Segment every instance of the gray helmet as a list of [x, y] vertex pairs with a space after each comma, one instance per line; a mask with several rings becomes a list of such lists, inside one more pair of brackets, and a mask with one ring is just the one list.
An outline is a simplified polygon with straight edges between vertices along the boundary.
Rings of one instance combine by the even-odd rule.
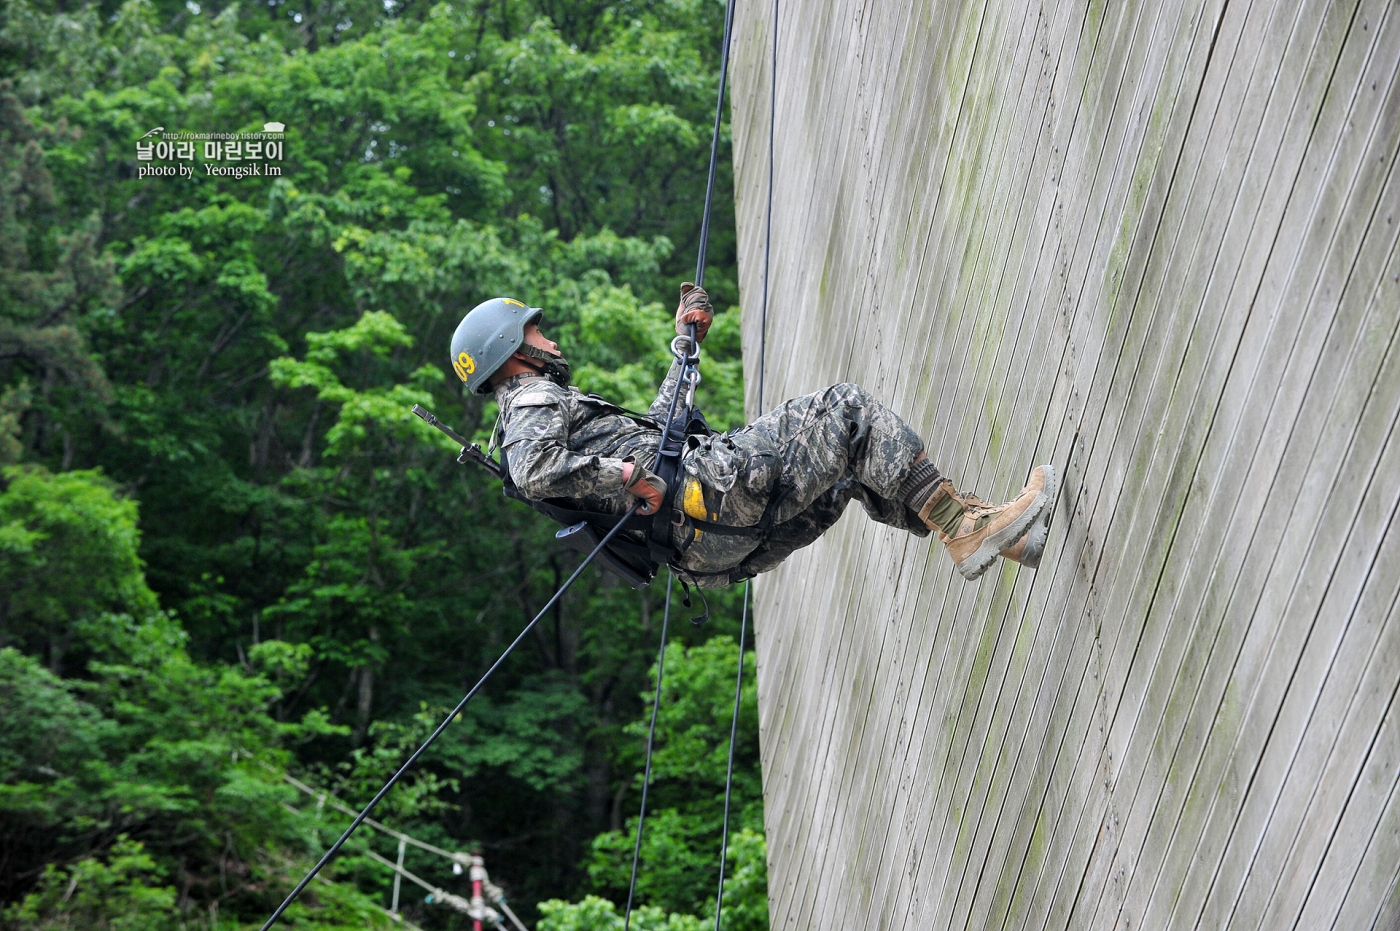
[[451, 340], [451, 360], [454, 371], [472, 393], [489, 394], [489, 383], [492, 377], [523, 344], [525, 326], [529, 323], [538, 323], [543, 317], [542, 309], [530, 307], [511, 298], [493, 298], [477, 305], [460, 322]]

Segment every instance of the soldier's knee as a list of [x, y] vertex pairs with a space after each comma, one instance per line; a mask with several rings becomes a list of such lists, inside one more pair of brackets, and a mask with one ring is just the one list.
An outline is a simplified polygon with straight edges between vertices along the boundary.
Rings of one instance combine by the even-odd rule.
[[840, 383], [830, 386], [827, 390], [829, 401], [834, 405], [850, 408], [861, 408], [868, 407], [874, 398], [869, 392], [858, 384], [850, 383]]

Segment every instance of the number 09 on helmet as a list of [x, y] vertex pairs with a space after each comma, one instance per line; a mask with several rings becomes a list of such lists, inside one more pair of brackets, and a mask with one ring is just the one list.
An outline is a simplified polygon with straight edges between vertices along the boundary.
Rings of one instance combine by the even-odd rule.
[[460, 322], [451, 340], [451, 362], [453, 369], [471, 392], [478, 394], [489, 394], [491, 378], [524, 343], [524, 330], [527, 324], [540, 322], [544, 316], [541, 308], [531, 308], [519, 301], [508, 298], [493, 298], [477, 305]]

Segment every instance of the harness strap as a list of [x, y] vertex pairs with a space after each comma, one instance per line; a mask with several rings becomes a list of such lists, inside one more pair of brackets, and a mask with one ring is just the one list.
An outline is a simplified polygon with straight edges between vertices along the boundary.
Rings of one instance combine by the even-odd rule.
[[743, 527], [724, 525], [701, 519], [687, 517], [687, 523], [693, 525], [695, 529], [701, 532], [724, 536], [740, 536], [763, 535], [767, 533], [768, 528], [758, 525]]
[[[592, 550], [606, 534], [612, 537], [598, 555], [599, 562], [634, 588], [645, 588], [655, 576], [660, 563], [652, 557], [651, 547], [634, 542], [619, 536], [611, 536], [611, 531], [625, 516], [579, 510], [558, 499], [538, 501], [521, 493], [511, 478], [506, 447], [499, 450], [503, 493], [508, 497], [525, 503], [539, 513], [563, 525], [556, 538], [578, 549]], [[637, 515], [632, 519], [636, 529], [645, 533], [645, 539], [650, 540], [650, 524], [656, 516]]]
[[681, 492], [682, 458], [687, 438], [693, 435], [709, 436], [713, 433], [698, 408], [690, 407], [682, 429], [677, 431], [670, 424], [663, 431], [654, 470], [666, 484], [667, 490], [658, 514], [653, 517], [648, 536], [648, 544], [655, 562], [671, 565], [678, 561], [686, 546], [674, 547], [670, 541], [673, 515], [684, 514], [678, 503]]
[[648, 414], [631, 410], [606, 399], [594, 393], [587, 393], [582, 396], [643, 425], [659, 429], [663, 426]]

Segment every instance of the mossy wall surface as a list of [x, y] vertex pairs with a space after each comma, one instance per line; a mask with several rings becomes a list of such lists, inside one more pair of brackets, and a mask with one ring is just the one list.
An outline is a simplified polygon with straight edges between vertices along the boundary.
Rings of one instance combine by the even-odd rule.
[[1049, 545], [1039, 572], [1001, 563], [975, 584], [961, 581], [939, 546], [871, 522], [856, 507], [824, 538], [756, 582], [759, 683], [774, 929], [1400, 928], [1400, 609], [1400, 437], [1400, 176], [1400, 8], [1392, 0], [1103, 2], [780, 0], [768, 317], [763, 323], [773, 5], [740, 2], [736, 25], [733, 117], [749, 413], [842, 380], [865, 384], [914, 423], [943, 473], [985, 498], [1013, 495], [1035, 463], [1052, 462], [1063, 478]]

